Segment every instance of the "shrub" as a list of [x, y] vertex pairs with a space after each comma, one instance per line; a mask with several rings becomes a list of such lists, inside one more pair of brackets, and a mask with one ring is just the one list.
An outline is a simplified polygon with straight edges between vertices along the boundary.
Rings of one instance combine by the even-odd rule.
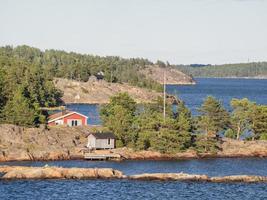
[[227, 129], [224, 134], [225, 137], [235, 139], [236, 137], [236, 133], [231, 129]]
[[264, 133], [260, 135], [260, 140], [267, 140], [267, 133]]

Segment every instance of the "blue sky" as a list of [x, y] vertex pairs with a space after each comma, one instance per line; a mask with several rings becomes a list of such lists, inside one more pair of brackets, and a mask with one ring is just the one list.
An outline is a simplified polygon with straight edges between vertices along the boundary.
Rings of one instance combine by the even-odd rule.
[[144, 57], [154, 61], [158, 59], [177, 64], [202, 63], [209, 63], [216, 64], [254, 61], [267, 61], [267, 0], [56, 0], [0, 0], [0, 45], [18, 45], [25, 44], [43, 49], [57, 49], [97, 55], [116, 55], [124, 57]]

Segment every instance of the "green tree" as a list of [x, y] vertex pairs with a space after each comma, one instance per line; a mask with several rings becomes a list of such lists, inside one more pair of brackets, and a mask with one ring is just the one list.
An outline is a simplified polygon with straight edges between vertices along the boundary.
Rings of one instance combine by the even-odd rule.
[[178, 152], [185, 149], [184, 143], [178, 135], [176, 130], [172, 130], [167, 128], [161, 128], [157, 133], [156, 138], [155, 135], [152, 139], [152, 149], [159, 151], [163, 153], [173, 153]]
[[159, 130], [162, 128], [163, 124], [163, 120], [162, 113], [156, 111], [156, 105], [152, 104], [145, 104], [139, 112], [136, 118], [134, 126], [136, 127], [137, 133], [136, 144], [136, 148], [140, 150], [147, 150], [147, 149], [155, 147], [155, 143]]
[[[47, 116], [47, 112], [41, 111], [40, 108], [43, 107], [56, 106], [61, 103], [62, 92], [57, 89], [54, 85], [53, 81], [53, 77], [49, 77], [43, 68], [38, 63], [38, 59], [33, 59], [32, 55], [36, 55], [30, 51], [28, 53], [27, 60], [33, 61], [31, 64], [27, 61], [16, 58], [8, 57], [1, 55], [1, 48], [0, 51], [0, 97], [0, 106], [3, 110], [2, 114], [0, 114], [0, 122], [2, 123], [6, 122], [11, 123], [13, 121], [20, 125], [29, 126], [38, 125], [46, 122], [45, 117]], [[26, 116], [30, 119], [25, 120], [25, 119], [18, 120], [19, 113], [15, 113], [15, 108], [22, 113], [19, 106], [12, 108], [12, 106], [17, 101], [22, 103], [22, 107], [25, 107], [25, 111], [28, 108], [34, 112], [34, 116], [31, 112]], [[24, 55], [20, 52], [25, 50], [23, 47], [17, 53], [19, 54], [18, 58], [19, 57]]]
[[253, 140], [256, 139], [263, 139], [266, 137], [267, 131], [267, 106], [263, 105], [254, 105], [252, 109], [251, 116], [251, 129], [253, 133]]
[[100, 115], [104, 125], [114, 132], [117, 138], [122, 144], [124, 146], [128, 145], [128, 144], [133, 142], [134, 136], [133, 125], [135, 118], [136, 103], [135, 102], [127, 93], [119, 93], [119, 94], [110, 98], [110, 103], [102, 107], [100, 111]]
[[185, 132], [192, 133], [193, 131], [193, 125], [191, 113], [189, 109], [185, 106], [184, 102], [182, 102], [178, 104], [177, 110], [176, 127], [179, 132]]
[[165, 62], [159, 60], [156, 62], [156, 66], [157, 65], [160, 67], [165, 68], [166, 66]]
[[200, 131], [204, 133], [208, 136], [210, 136], [214, 137], [218, 132], [226, 129], [229, 125], [230, 119], [229, 114], [224, 108], [220, 102], [213, 97], [212, 96], [208, 96], [205, 100], [202, 105], [198, 110], [199, 111], [201, 115], [199, 116], [198, 123], [198, 127]]
[[195, 77], [249, 77], [266, 76], [267, 74], [267, 62], [254, 62], [252, 63], [240, 63], [234, 64], [214, 65], [201, 65], [197, 66], [183, 65], [177, 65], [176, 68], [181, 71], [187, 74], [192, 75]]
[[108, 128], [114, 132], [118, 140], [121, 141], [122, 145], [125, 146], [133, 142], [133, 136], [134, 138], [133, 131], [133, 126], [132, 128], [133, 121], [133, 117], [129, 111], [129, 110], [126, 109], [119, 105], [115, 105], [113, 108], [113, 114], [109, 116], [109, 120], [107, 120], [105, 124]]
[[218, 140], [214, 137], [206, 137], [208, 136], [201, 134], [197, 134], [199, 135], [196, 135], [194, 143], [194, 148], [195, 148], [197, 152], [202, 153], [215, 153], [220, 149], [220, 145]]
[[31, 108], [29, 100], [23, 95], [24, 91], [23, 87], [19, 87], [14, 93], [13, 98], [8, 101], [3, 110], [4, 120], [6, 123], [10, 123], [18, 125], [24, 125], [31, 126], [36, 124], [37, 123], [41, 120], [38, 115], [33, 108]]
[[[191, 133], [192, 129], [191, 124], [191, 114], [189, 110], [182, 104], [178, 106], [179, 115], [175, 118], [174, 114], [168, 110], [165, 121], [163, 118], [162, 109], [163, 103], [160, 99], [152, 104], [146, 104], [142, 107], [142, 111], [140, 113], [137, 117], [136, 124], [138, 131], [138, 135], [136, 145], [137, 149], [150, 149], [159, 151], [165, 153], [176, 152], [185, 150], [190, 147], [192, 138]], [[169, 107], [169, 105], [166, 106]]]
[[154, 137], [155, 137], [156, 133], [151, 130], [143, 130], [145, 131], [138, 132], [138, 134], [136, 140], [135, 148], [139, 150], [148, 150], [153, 144], [150, 143], [154, 142], [150, 140]]
[[45, 107], [56, 106], [60, 104], [61, 102], [61, 98], [63, 93], [57, 89], [55, 87], [52, 79], [46, 76], [45, 72], [42, 67], [36, 65], [32, 65], [34, 66], [31, 66], [26, 69], [24, 79], [22, 80], [22, 84], [27, 90], [26, 94], [29, 99], [30, 99], [31, 103], [32, 104], [38, 107]]
[[250, 121], [251, 109], [253, 105], [255, 105], [256, 104], [251, 102], [246, 98], [242, 99], [232, 99], [230, 103], [233, 110], [231, 114], [231, 123], [234, 133], [236, 133], [236, 139], [239, 139], [243, 132], [250, 129]]
[[0, 119], [1, 117], [1, 112], [5, 104], [7, 99], [4, 87], [5, 83], [5, 73], [0, 67]]
[[111, 97], [110, 100], [109, 104], [105, 105], [101, 110], [100, 113], [105, 121], [105, 117], [107, 117], [112, 114], [113, 114], [114, 111], [113, 110], [115, 106], [120, 106], [125, 109], [126, 109], [129, 114], [133, 116], [136, 110], [136, 103], [133, 98], [130, 97], [128, 93], [119, 93], [116, 95]]
[[188, 148], [192, 145], [192, 141], [193, 125], [193, 121], [192, 119], [190, 110], [185, 106], [184, 102], [182, 102], [178, 105], [177, 109], [177, 113], [178, 115], [176, 119], [175, 126], [176, 126], [175, 128], [177, 131], [178, 137], [179, 139], [180, 149], [184, 150]]

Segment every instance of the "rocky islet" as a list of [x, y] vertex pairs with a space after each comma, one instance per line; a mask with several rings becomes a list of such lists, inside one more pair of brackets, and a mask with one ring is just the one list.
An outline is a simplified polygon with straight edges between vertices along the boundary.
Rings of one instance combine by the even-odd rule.
[[29, 179], [126, 179], [131, 180], [154, 181], [184, 181], [203, 182], [226, 183], [241, 182], [246, 183], [267, 182], [267, 176], [242, 175], [238, 175], [215, 177], [210, 177], [206, 175], [191, 174], [181, 173], [149, 173], [134, 175], [126, 176], [121, 171], [110, 168], [66, 168], [50, 166], [38, 167], [14, 166], [0, 166], [0, 174], [2, 174], [1, 179], [4, 180]]

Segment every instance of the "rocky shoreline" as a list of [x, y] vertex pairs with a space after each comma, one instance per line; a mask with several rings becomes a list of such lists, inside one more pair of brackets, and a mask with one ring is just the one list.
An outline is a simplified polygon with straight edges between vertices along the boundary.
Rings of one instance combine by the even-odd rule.
[[[251, 158], [249, 157], [267, 158], [267, 153], [265, 152], [243, 153], [238, 153], [226, 154], [219, 152], [215, 154], [209, 153], [196, 153], [195, 151], [172, 154], [164, 154], [159, 152], [151, 151], [134, 151], [130, 149], [122, 150], [124, 148], [111, 151], [118, 154], [118, 151], [122, 158], [114, 160], [115, 161], [134, 160], [138, 161], [149, 160], [160, 161], [169, 160], [181, 160], [204, 159], [228, 158]], [[63, 160], [61, 161], [68, 160], [83, 160], [84, 156], [81, 148], [80, 151], [77, 153], [65, 151], [61, 152], [38, 152], [39, 156], [34, 156], [30, 153], [20, 152], [10, 154], [7, 156], [0, 155], [0, 162], [7, 162], [30, 161], [56, 161]]]
[[[0, 125], [1, 136], [0, 141], [0, 162], [17, 161], [41, 161], [66, 160], [83, 159], [83, 151], [87, 142], [86, 134], [98, 127], [52, 127], [48, 130], [44, 128], [26, 128], [13, 125]], [[129, 148], [120, 148], [112, 150], [113, 153], [120, 154], [123, 159], [128, 160], [170, 160], [216, 158], [252, 157], [267, 157], [267, 141], [241, 141], [229, 139], [222, 139], [221, 150], [214, 154], [210, 153], [199, 153], [193, 150], [189, 150], [185, 152], [172, 154], [168, 154], [152, 151], [135, 151]]]
[[122, 155], [125, 159], [130, 160], [177, 160], [194, 159], [217, 158], [241, 158], [254, 157], [258, 157], [262, 158], [267, 157], [267, 141], [239, 141], [226, 138], [222, 140], [221, 150], [216, 153], [199, 153], [193, 150], [189, 150], [185, 152], [178, 153], [172, 154], [164, 154], [159, 152], [151, 151], [135, 151], [128, 148], [124, 148], [116, 149], [112, 152]]
[[15, 166], [0, 166], [0, 180], [34, 179], [122, 179], [135, 180], [156, 181], [154, 180], [163, 181], [188, 181], [201, 182], [228, 183], [239, 182], [248, 183], [267, 182], [267, 176], [241, 175], [210, 177], [206, 175], [191, 174], [181, 173], [163, 173], [141, 174], [128, 176], [124, 175], [121, 171], [110, 168], [67, 168], [47, 166], [43, 167], [37, 167]]

